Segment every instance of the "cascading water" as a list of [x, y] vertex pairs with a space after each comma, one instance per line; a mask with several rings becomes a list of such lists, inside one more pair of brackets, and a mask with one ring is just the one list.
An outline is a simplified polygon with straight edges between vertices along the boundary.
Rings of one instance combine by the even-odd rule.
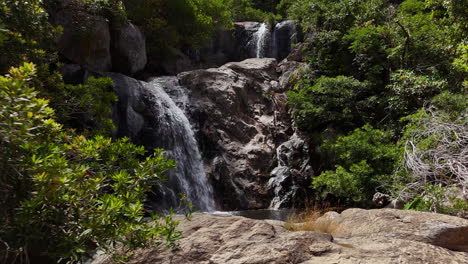
[[176, 88], [176, 77], [157, 78], [145, 85], [149, 93], [149, 98], [147, 98], [149, 109], [152, 115], [152, 134], [154, 132], [155, 146], [165, 149], [168, 156], [176, 161], [177, 165], [176, 170], [170, 173], [169, 182], [164, 184], [161, 188], [160, 192], [166, 206], [174, 206], [177, 202], [177, 194], [184, 193], [197, 209], [203, 211], [213, 211], [215, 208], [212, 189], [209, 183], [204, 170], [202, 160], [195, 137], [194, 132], [188, 119], [181, 107], [188, 103], [188, 97], [177, 96], [177, 105], [174, 101], [163, 88], [163, 86]]
[[269, 42], [270, 34], [268, 26], [266, 23], [262, 23], [256, 32], [254, 33], [255, 49], [256, 58], [263, 58], [265, 57], [267, 52], [266, 50]]

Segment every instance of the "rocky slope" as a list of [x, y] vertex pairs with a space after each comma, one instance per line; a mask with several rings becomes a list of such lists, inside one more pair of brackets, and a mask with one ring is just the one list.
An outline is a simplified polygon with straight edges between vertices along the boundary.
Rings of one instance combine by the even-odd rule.
[[[289, 89], [288, 80], [291, 73], [301, 67], [301, 63], [285, 61], [278, 65], [275, 59], [250, 59], [240, 62], [230, 63], [218, 68], [185, 72], [176, 77], [158, 78], [150, 82], [162, 86], [188, 117], [195, 133], [208, 177], [213, 187], [217, 208], [225, 210], [267, 208], [274, 195], [289, 196], [278, 198], [283, 201], [282, 206], [287, 206], [304, 194], [299, 190], [308, 184], [301, 184], [311, 176], [312, 172], [307, 165], [307, 149], [304, 142], [298, 144], [301, 140], [296, 133], [291, 142], [286, 144], [294, 134], [286, 105], [285, 90]], [[150, 149], [168, 146], [157, 143], [162, 140], [168, 140], [167, 135], [159, 141], [158, 125], [167, 121], [158, 115], [143, 90], [152, 88], [144, 83], [126, 77], [110, 74], [115, 83], [115, 90], [119, 95], [120, 100], [114, 112], [114, 119], [119, 127], [118, 136], [130, 136], [133, 141]], [[295, 191], [283, 190], [286, 184], [290, 188], [297, 187]], [[273, 168], [281, 166], [272, 174]]]
[[[392, 209], [369, 210], [351, 209], [340, 214], [330, 213], [325, 217], [332, 217], [334, 222], [331, 234], [316, 232], [293, 232], [285, 230], [283, 221], [255, 220], [233, 216], [217, 216], [205, 214], [195, 215], [191, 221], [183, 220], [179, 228], [184, 233], [179, 249], [170, 251], [162, 248], [151, 248], [135, 252], [129, 263], [153, 263], [242, 264], [291, 263], [316, 264], [340, 263], [383, 264], [450, 263], [457, 264], [468, 263], [468, 220], [450, 216], [420, 212], [399, 211]], [[93, 264], [110, 263], [102, 256], [96, 259]]]
[[198, 130], [198, 138], [205, 161], [207, 173], [212, 181], [216, 196], [221, 208], [226, 209], [264, 208], [268, 206], [272, 197], [267, 184], [270, 177], [270, 173], [276, 164], [275, 156], [277, 147], [289, 137], [291, 126], [285, 108], [285, 94], [278, 91], [279, 87], [278, 78], [282, 73], [277, 71], [277, 64], [275, 59], [251, 59], [238, 63], [229, 63], [219, 68], [187, 72], [179, 75], [180, 83], [191, 91], [192, 110], [190, 114], [194, 125]]

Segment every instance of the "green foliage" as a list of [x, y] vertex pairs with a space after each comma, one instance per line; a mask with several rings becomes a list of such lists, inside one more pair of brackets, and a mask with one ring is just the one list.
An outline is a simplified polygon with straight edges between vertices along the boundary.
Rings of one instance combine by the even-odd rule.
[[312, 131], [315, 129], [323, 129], [330, 125], [341, 128], [347, 129], [364, 124], [371, 119], [373, 114], [369, 109], [372, 105], [372, 98], [366, 98], [365, 95], [369, 89], [366, 83], [357, 80], [351, 77], [342, 76], [332, 77], [328, 77], [322, 76], [312, 83], [308, 80], [304, 80], [300, 81], [293, 91], [288, 93], [289, 103], [294, 109], [293, 116], [300, 128], [306, 131]]
[[389, 45], [390, 33], [391, 35], [390, 29], [385, 25], [374, 25], [372, 21], [370, 21], [363, 26], [351, 28], [343, 38], [344, 41], [350, 41], [349, 49], [354, 57], [353, 64], [357, 69], [353, 74], [359, 78], [368, 80], [377, 87], [381, 86], [386, 79], [388, 73], [389, 63], [386, 51]]
[[231, 14], [228, 5], [225, 5], [224, 0], [173, 0], [169, 1], [161, 0], [124, 0], [123, 2], [129, 19], [135, 23], [143, 27], [147, 37], [147, 42], [151, 52], [163, 55], [169, 47], [189, 47], [196, 48], [207, 42], [212, 36], [215, 31], [219, 29], [228, 28], [232, 27]]
[[254, 8], [250, 0], [226, 0], [226, 5], [230, 7], [231, 12], [233, 21], [256, 21], [263, 22], [268, 20], [269, 13], [267, 13], [259, 9]]
[[52, 95], [58, 103], [51, 104], [57, 111], [57, 118], [61, 123], [66, 124], [73, 128], [95, 134], [101, 134], [110, 135], [114, 128], [111, 118], [111, 104], [117, 101], [117, 97], [111, 88], [113, 81], [109, 78], [96, 78], [91, 76], [87, 79], [85, 84], [75, 85], [63, 85], [57, 89], [57, 94]]
[[454, 67], [456, 71], [456, 76], [455, 77], [458, 82], [455, 86], [460, 87], [462, 87], [462, 89], [468, 89], [468, 43], [464, 42], [460, 44], [459, 45], [457, 49], [457, 54], [458, 56], [454, 58], [454, 60], [452, 64]]
[[42, 7], [42, 1], [38, 0], [25, 1], [7, 0], [2, 0], [0, 4], [0, 74], [6, 73], [11, 66], [18, 66], [24, 61], [31, 61], [40, 64], [47, 63], [55, 59], [55, 54], [53, 51], [54, 37], [60, 32], [60, 28], [55, 28], [50, 25], [48, 21], [48, 15]]
[[280, 1], [278, 0], [250, 0], [251, 3], [254, 8], [261, 10], [265, 12], [273, 13], [276, 12], [276, 8]]
[[468, 94], [464, 93], [465, 94], [453, 93], [448, 91], [444, 91], [438, 95], [433, 98], [432, 103], [434, 106], [452, 121], [457, 119], [465, 114], [468, 108]]
[[[164, 243], [172, 247], [181, 234], [175, 228], [177, 224], [170, 216], [152, 215], [154, 222], [150, 223], [144, 219], [144, 202], [147, 190], [162, 178], [164, 171], [174, 167], [174, 162], [164, 158], [162, 150], [157, 150], [154, 154], [145, 158], [145, 149], [132, 144], [126, 139], [113, 140], [100, 136], [88, 138], [63, 129], [61, 125], [54, 121], [54, 111], [48, 107], [48, 101], [38, 97], [38, 93], [33, 86], [35, 82], [35, 67], [30, 63], [18, 68], [12, 68], [8, 76], [0, 76], [0, 171], [0, 192], [2, 196], [0, 215], [2, 222], [0, 229], [1, 242], [8, 245], [9, 256], [17, 256], [23, 254], [31, 258], [45, 258], [50, 262], [80, 261], [89, 252], [96, 249], [111, 250], [117, 246], [123, 247], [124, 251]], [[6, 256], [6, 251], [0, 255]]]
[[453, 186], [449, 186], [441, 187], [428, 184], [429, 185], [424, 186], [424, 193], [416, 196], [413, 200], [405, 204], [403, 210], [429, 211], [446, 214], [462, 216], [466, 216], [468, 212], [468, 202], [460, 198], [454, 196], [450, 196], [450, 191]]
[[81, 131], [96, 129], [93, 133], [105, 133], [110, 135], [113, 128], [110, 118], [110, 106], [112, 102], [116, 101], [116, 97], [110, 89], [112, 82], [109, 78], [89, 78], [86, 84], [74, 86], [65, 84], [60, 74], [52, 69], [56, 67], [57, 59], [54, 48], [54, 39], [61, 30], [53, 27], [48, 21], [48, 17], [42, 5], [51, 5], [53, 1], [31, 1], [27, 2], [6, 0], [0, 3], [0, 23], [3, 27], [0, 39], [0, 73], [4, 73], [10, 66], [17, 66], [24, 61], [30, 61], [36, 64], [37, 77], [32, 80], [37, 90], [51, 101], [51, 105], [56, 111], [56, 117], [59, 122], [67, 127], [75, 128]]
[[0, 192], [3, 198], [0, 202], [0, 212], [2, 216], [7, 215], [17, 206], [20, 201], [27, 197], [31, 181], [24, 173], [29, 168], [26, 162], [28, 153], [22, 146], [27, 142], [37, 142], [42, 140], [49, 141], [56, 137], [62, 127], [51, 118], [53, 114], [53, 110], [47, 106], [48, 101], [37, 97], [38, 93], [27, 85], [35, 73], [35, 67], [31, 64], [25, 64], [21, 69], [12, 68], [8, 76], [0, 76], [0, 132], [1, 136], [0, 147], [0, 155], [1, 159], [0, 168]]
[[[387, 131], [395, 137], [383, 140], [392, 149], [400, 137], [399, 148], [403, 149], [411, 138], [419, 156], [428, 168], [435, 166], [433, 160], [439, 150], [448, 155], [439, 159], [445, 161], [458, 157], [462, 144], [453, 135], [460, 135], [467, 120], [462, 109], [466, 109], [466, 96], [468, 60], [466, 44], [468, 31], [467, 6], [466, 1], [450, 0], [408, 0], [402, 1], [380, 0], [338, 0], [334, 1], [320, 0], [283, 0], [278, 7], [287, 6], [289, 17], [297, 21], [310, 37], [306, 52], [309, 71], [288, 95], [294, 118], [300, 129], [312, 136], [316, 144], [325, 145], [322, 138], [329, 138], [329, 130], [335, 131], [336, 138], [368, 123], [374, 128]], [[346, 199], [364, 201], [371, 198], [372, 187], [361, 196], [356, 190], [366, 189], [360, 182], [373, 182], [381, 180], [382, 175], [392, 175], [391, 171], [382, 172], [377, 170], [378, 166], [370, 161], [375, 153], [366, 152], [362, 158], [345, 164], [338, 159], [328, 159], [325, 147], [317, 150], [322, 157], [321, 166], [318, 170], [323, 173], [313, 181], [316, 187]], [[392, 187], [386, 190], [402, 190], [415, 183], [411, 168], [397, 170]], [[402, 164], [409, 153], [392, 157], [400, 168], [405, 168]], [[451, 179], [451, 175], [442, 165], [439, 170], [447, 179]], [[410, 198], [421, 195], [421, 185], [417, 189]], [[437, 110], [430, 108], [417, 112], [423, 107], [432, 104]], [[451, 180], [447, 180], [442, 186], [451, 185]], [[449, 149], [443, 149], [444, 144], [453, 146]], [[388, 162], [386, 168], [396, 168]], [[333, 154], [341, 151], [331, 149]]]
[[438, 78], [434, 76], [417, 75], [412, 71], [407, 71], [401, 70], [394, 72], [391, 76], [390, 83], [387, 88], [390, 94], [388, 109], [396, 115], [403, 116], [413, 113], [428, 103], [432, 97], [447, 88], [447, 82], [443, 79]]
[[394, 165], [400, 154], [400, 150], [392, 141], [392, 137], [391, 133], [373, 128], [369, 125], [366, 125], [355, 130], [347, 136], [342, 136], [335, 140], [327, 140], [321, 146], [321, 153], [328, 153], [327, 157], [332, 164], [336, 164], [334, 170], [325, 171], [317, 177], [313, 178], [312, 186], [324, 196], [329, 193], [346, 203], [365, 203], [371, 200], [374, 193], [380, 188], [380, 192], [388, 190], [391, 184], [391, 175], [394, 169]]

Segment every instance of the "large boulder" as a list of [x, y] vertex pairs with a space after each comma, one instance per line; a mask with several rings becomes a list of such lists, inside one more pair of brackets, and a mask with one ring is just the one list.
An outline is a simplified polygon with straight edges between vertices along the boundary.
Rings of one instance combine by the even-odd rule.
[[[183, 219], [178, 229], [184, 233], [179, 242], [180, 247], [173, 250], [168, 250], [162, 247], [145, 249], [134, 252], [128, 263], [148, 264], [153, 263], [241, 264], [299, 263], [308, 264], [352, 264], [356, 263], [367, 264], [412, 264], [435, 263], [451, 263], [455, 264], [468, 263], [468, 253], [455, 251], [425, 242], [410, 236], [406, 237], [392, 236], [392, 233], [365, 234], [346, 237], [339, 237], [324, 233], [316, 232], [292, 232], [285, 229], [283, 221], [257, 220], [234, 216], [218, 216], [203, 214], [197, 214], [189, 221]], [[409, 221], [398, 226], [401, 232], [413, 233], [413, 222]], [[434, 214], [424, 215], [428, 224], [433, 220], [436, 224], [442, 216]], [[92, 264], [112, 263], [104, 256], [98, 256]], [[455, 218], [447, 219], [447, 225], [457, 225], [464, 224]], [[373, 219], [363, 217], [362, 225], [373, 225]], [[459, 234], [468, 237], [468, 233], [464, 231]], [[361, 210], [358, 214], [366, 215], [366, 211]], [[404, 211], [400, 216], [411, 215]], [[343, 214], [342, 218], [347, 219], [347, 214]], [[468, 226], [465, 219], [464, 226]], [[352, 231], [353, 227], [347, 226]], [[382, 209], [382, 213], [388, 212]]]
[[180, 84], [190, 90], [191, 111], [190, 115], [197, 132], [197, 136], [205, 162], [205, 166], [214, 188], [215, 198], [218, 202], [218, 207], [226, 210], [264, 208], [269, 206], [272, 195], [267, 183], [270, 177], [270, 172], [276, 165], [276, 148], [280, 143], [285, 141], [291, 133], [289, 120], [286, 115], [279, 114], [284, 110], [285, 98], [284, 94], [274, 92], [279, 74], [276, 71], [276, 61], [272, 59], [249, 59], [242, 62], [234, 63], [229, 63], [220, 68], [187, 72], [179, 74]]
[[340, 216], [331, 219], [332, 225], [336, 227], [332, 232], [333, 236], [346, 237], [363, 237], [396, 238], [422, 242], [449, 249], [468, 252], [468, 220], [452, 216], [424, 212], [410, 211], [406, 211], [391, 209], [365, 210], [361, 209], [349, 209], [342, 212]]
[[286, 20], [279, 23], [274, 27], [272, 41], [272, 46], [271, 50], [272, 52], [272, 56], [280, 61], [287, 57], [291, 52], [294, 44], [298, 43], [298, 31], [295, 22], [290, 20]]
[[[214, 197], [219, 210], [256, 209], [269, 207], [277, 186], [270, 185], [271, 171], [278, 165], [277, 148], [290, 139], [294, 132], [291, 128], [291, 122], [286, 103], [285, 90], [278, 81], [282, 74], [275, 59], [249, 59], [244, 61], [229, 63], [219, 68], [184, 72], [175, 77], [161, 77], [153, 79], [150, 83], [162, 87], [189, 120], [196, 137], [206, 172], [214, 191]], [[140, 96], [142, 83], [119, 75], [113, 77], [120, 100], [114, 112], [114, 118], [118, 125], [118, 136], [129, 136], [135, 143], [144, 145], [149, 151], [159, 146], [171, 151], [166, 145], [157, 143], [174, 141], [173, 136], [158, 134], [159, 129], [167, 124], [168, 120], [151, 111], [155, 99], [150, 96]], [[294, 188], [296, 194], [292, 195], [293, 200], [304, 193], [296, 187], [309, 178], [306, 174], [299, 177], [304, 163], [308, 164], [307, 143], [297, 144], [284, 144], [279, 153], [285, 153], [290, 146], [292, 151], [304, 154], [305, 162], [294, 162], [292, 157], [297, 158], [297, 154], [286, 154], [291, 156], [286, 165], [291, 167], [290, 171], [293, 177], [281, 182], [281, 194]], [[287, 184], [293, 179], [294, 185]], [[145, 84], [150, 90], [151, 85]]]
[[145, 83], [118, 73], [107, 73], [106, 76], [113, 79], [114, 84], [113, 88], [118, 96], [118, 101], [115, 105], [112, 113], [114, 122], [118, 128], [116, 132], [116, 136], [119, 137], [125, 136], [131, 138], [136, 144], [143, 144], [144, 142], [140, 141], [140, 132], [144, 129], [145, 121], [145, 117], [148, 107], [144, 100], [147, 90], [145, 87]]
[[145, 38], [143, 34], [139, 28], [131, 23], [126, 23], [122, 25], [114, 26], [112, 30], [112, 51], [113, 71], [119, 72], [130, 75], [132, 75], [144, 69], [147, 62], [147, 58]]
[[112, 67], [110, 44], [111, 38], [108, 21], [103, 17], [89, 14], [77, 6], [73, 6], [58, 10], [53, 16], [55, 24], [63, 27], [63, 32], [58, 38], [57, 43], [59, 54], [71, 62], [82, 65], [93, 71], [110, 71]]

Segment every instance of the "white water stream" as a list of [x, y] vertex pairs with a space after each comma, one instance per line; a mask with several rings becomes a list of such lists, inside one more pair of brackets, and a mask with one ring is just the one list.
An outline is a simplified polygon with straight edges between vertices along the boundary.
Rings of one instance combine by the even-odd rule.
[[196, 209], [203, 211], [213, 211], [215, 207], [213, 196], [213, 192], [206, 176], [194, 132], [188, 119], [183, 110], [188, 102], [188, 98], [185, 93], [173, 99], [167, 93], [164, 88], [176, 91], [179, 89], [176, 77], [161, 77], [155, 79], [149, 83], [149, 89], [154, 97], [152, 99], [151, 111], [157, 124], [156, 134], [161, 140], [161, 147], [165, 149], [169, 157], [175, 160], [177, 165], [176, 171], [170, 175], [169, 183], [170, 190], [165, 192], [165, 199], [177, 200], [176, 193], [180, 192], [186, 195], [190, 201], [195, 205]]
[[266, 48], [268, 44], [269, 31], [268, 26], [266, 23], [262, 23], [259, 28], [257, 32], [254, 33], [254, 39], [256, 43], [255, 49], [256, 53], [256, 58], [262, 58], [266, 56]]

